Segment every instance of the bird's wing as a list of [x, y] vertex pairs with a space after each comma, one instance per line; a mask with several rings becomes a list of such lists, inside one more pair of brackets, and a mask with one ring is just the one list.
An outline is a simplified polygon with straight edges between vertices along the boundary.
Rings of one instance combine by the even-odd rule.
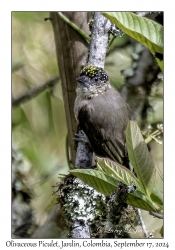
[[89, 101], [89, 103], [85, 105], [80, 109], [78, 117], [79, 122], [80, 126], [84, 131], [87, 136], [94, 151], [98, 156], [105, 157], [109, 158], [122, 164], [125, 157], [125, 131], [129, 118], [129, 111], [127, 106], [121, 96], [113, 97], [113, 101], [109, 93], [108, 95], [96, 97]]

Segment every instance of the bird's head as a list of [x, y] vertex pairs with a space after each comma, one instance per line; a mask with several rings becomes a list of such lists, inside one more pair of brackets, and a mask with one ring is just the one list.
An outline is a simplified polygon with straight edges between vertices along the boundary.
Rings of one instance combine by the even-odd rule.
[[107, 88], [108, 87], [110, 87], [109, 80], [109, 78], [104, 69], [99, 67], [88, 65], [89, 66], [85, 66], [81, 71], [80, 75], [77, 79], [78, 83], [77, 90], [76, 88], [77, 95], [84, 95], [85, 97], [90, 99], [94, 97], [94, 96], [98, 96], [98, 94], [103, 94]]

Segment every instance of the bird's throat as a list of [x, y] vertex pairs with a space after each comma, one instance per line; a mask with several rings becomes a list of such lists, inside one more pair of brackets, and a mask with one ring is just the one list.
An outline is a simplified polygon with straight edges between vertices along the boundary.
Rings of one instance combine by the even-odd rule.
[[111, 87], [109, 83], [106, 83], [101, 86], [97, 86], [93, 85], [88, 87], [84, 87], [80, 85], [78, 85], [76, 89], [77, 97], [82, 97], [82, 99], [88, 99], [88, 100], [93, 98], [99, 95], [103, 95], [109, 87], [110, 90]]

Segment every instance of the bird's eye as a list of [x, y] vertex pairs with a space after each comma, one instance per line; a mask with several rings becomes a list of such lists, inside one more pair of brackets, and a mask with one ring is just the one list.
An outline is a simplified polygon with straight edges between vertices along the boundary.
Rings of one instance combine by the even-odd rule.
[[96, 83], [98, 80], [97, 76], [95, 79]]

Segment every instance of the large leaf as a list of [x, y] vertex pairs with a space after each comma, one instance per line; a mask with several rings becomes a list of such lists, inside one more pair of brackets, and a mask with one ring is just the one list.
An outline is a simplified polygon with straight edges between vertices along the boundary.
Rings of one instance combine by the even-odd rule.
[[137, 189], [143, 192], [145, 191], [143, 190], [142, 189], [142, 185], [141, 185], [139, 180], [136, 177], [130, 170], [123, 166], [115, 162], [105, 158], [97, 158], [97, 163], [108, 175], [113, 177], [127, 185], [131, 185], [135, 184]]
[[151, 196], [152, 201], [159, 205], [163, 205], [163, 200], [159, 193], [157, 191], [153, 190], [153, 193], [152, 191], [150, 198]]
[[126, 131], [126, 141], [129, 158], [130, 161], [136, 173], [137, 177], [140, 181], [142, 185], [142, 190], [144, 190], [144, 194], [146, 194], [149, 198], [152, 191], [155, 180], [155, 167], [145, 142], [139, 128], [135, 122], [133, 121], [129, 121]]
[[96, 170], [88, 169], [74, 169], [69, 172], [83, 181], [87, 184], [95, 189], [99, 192], [107, 196], [114, 192], [116, 189], [118, 185], [118, 181], [114, 178], [102, 172]]
[[129, 12], [102, 12], [102, 14], [123, 31], [127, 34], [135, 39], [139, 42], [148, 47], [154, 56], [155, 56], [158, 63], [161, 69], [163, 68], [163, 61], [156, 55], [163, 54], [163, 26], [147, 18], [138, 16], [133, 13]]
[[151, 211], [157, 211], [158, 209], [158, 207], [152, 202], [147, 198], [147, 196], [142, 193], [138, 191], [134, 191], [136, 192], [130, 193], [127, 195], [126, 203], [135, 207], [137, 207], [144, 210]]

